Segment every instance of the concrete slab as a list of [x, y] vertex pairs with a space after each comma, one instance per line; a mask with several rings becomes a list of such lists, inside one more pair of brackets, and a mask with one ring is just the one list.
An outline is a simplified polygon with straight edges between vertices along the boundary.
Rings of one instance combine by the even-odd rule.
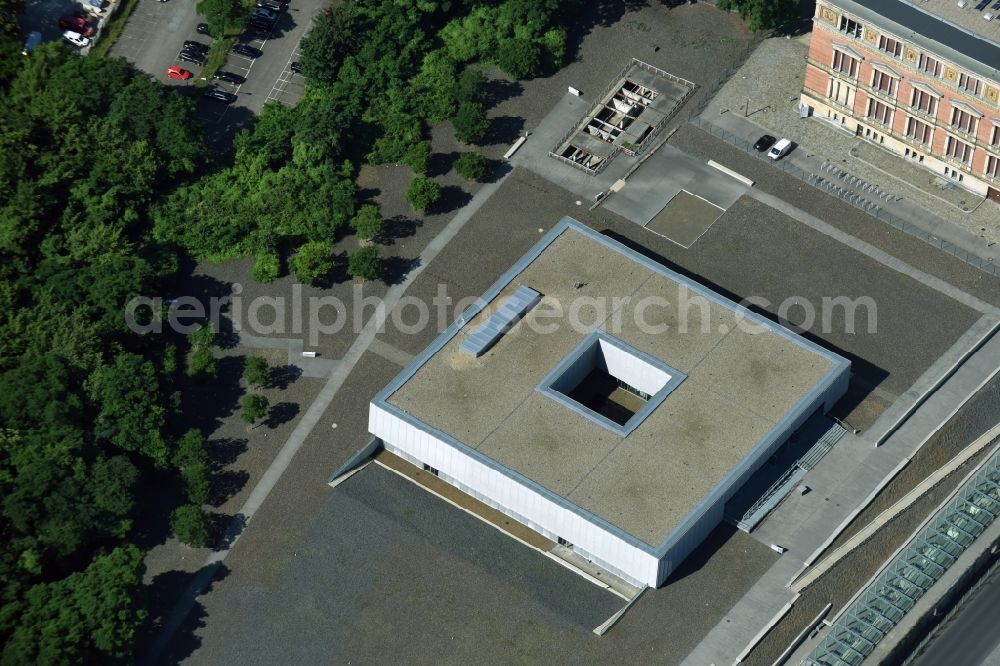
[[701, 198], [682, 190], [669, 201], [660, 212], [655, 215], [646, 226], [646, 229], [663, 236], [685, 248], [690, 248], [723, 213], [723, 209]]
[[641, 225], [647, 225], [673, 197], [683, 190], [700, 197], [723, 209], [727, 209], [749, 189], [745, 184], [711, 167], [706, 163], [666, 144], [653, 154], [628, 179], [625, 186], [604, 204], [605, 208]]

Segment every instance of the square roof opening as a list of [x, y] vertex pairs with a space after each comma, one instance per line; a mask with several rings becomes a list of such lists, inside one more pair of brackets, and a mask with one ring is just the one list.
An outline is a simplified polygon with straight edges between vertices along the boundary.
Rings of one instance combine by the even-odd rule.
[[538, 386], [538, 390], [570, 409], [622, 436], [626, 436], [640, 424], [686, 377], [684, 373], [602, 331], [593, 331], [550, 372]]

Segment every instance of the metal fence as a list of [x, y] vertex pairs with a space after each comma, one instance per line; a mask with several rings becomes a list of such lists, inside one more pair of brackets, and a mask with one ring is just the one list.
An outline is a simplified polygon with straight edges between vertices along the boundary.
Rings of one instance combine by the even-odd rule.
[[751, 141], [717, 126], [700, 116], [692, 115], [691, 122], [698, 127], [742, 150], [748, 154], [769, 164], [847, 203], [909, 235], [937, 248], [982, 271], [994, 276], [1000, 276], [1000, 268], [994, 263], [932, 234], [883, 208], [879, 197], [868, 198], [840, 185], [824, 176], [804, 170], [785, 160], [770, 160], [763, 154], [754, 149]]

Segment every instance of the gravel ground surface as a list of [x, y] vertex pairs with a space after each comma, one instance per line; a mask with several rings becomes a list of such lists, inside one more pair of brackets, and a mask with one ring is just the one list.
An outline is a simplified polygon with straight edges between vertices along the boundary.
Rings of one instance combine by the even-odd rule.
[[839, 229], [874, 246], [887, 253], [953, 285], [990, 304], [1000, 307], [1000, 279], [986, 274], [914, 237], [907, 235], [842, 201], [830, 196], [803, 182], [767, 165], [760, 160], [688, 123], [671, 137], [670, 144], [690, 154], [707, 160], [713, 159], [755, 180], [755, 187], [780, 197], [787, 202]]
[[[964, 212], [963, 207], [974, 207], [983, 199], [956, 186], [928, 170], [914, 167], [903, 158], [879, 149], [880, 156], [874, 159], [866, 158], [867, 148], [875, 149], [874, 144], [855, 139], [819, 120], [805, 121], [798, 116], [798, 101], [802, 88], [810, 37], [810, 33], [793, 39], [775, 38], [764, 40], [747, 60], [745, 64], [721, 89], [710, 105], [708, 119], [723, 109], [742, 114], [746, 112], [746, 102], [750, 99], [750, 119], [778, 137], [788, 137], [800, 145], [799, 149], [820, 155], [839, 163], [850, 173], [915, 202], [927, 210], [962, 227], [969, 232], [995, 242], [1000, 241], [997, 207], [987, 202], [970, 212]], [[898, 178], [887, 175], [884, 168], [890, 165], [893, 174], [903, 177]], [[862, 154], [851, 149], [859, 145], [865, 146]]]
[[[753, 650], [744, 663], [752, 666], [772, 664], [781, 653], [816, 616], [828, 602], [834, 605], [827, 617], [832, 617], [937, 507], [964, 478], [990, 451], [992, 447], [986, 447], [938, 483], [909, 507], [890, 521], [871, 537], [849, 553], [829, 570], [804, 590], [793, 608]], [[896, 501], [923, 479], [994, 424], [1000, 416], [1000, 383], [995, 379], [972, 398], [914, 457], [911, 463], [891, 482], [830, 547], [835, 548], [879, 513]]]

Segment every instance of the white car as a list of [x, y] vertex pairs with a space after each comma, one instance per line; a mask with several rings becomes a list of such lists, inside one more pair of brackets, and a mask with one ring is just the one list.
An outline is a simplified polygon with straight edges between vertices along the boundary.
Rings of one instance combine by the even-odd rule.
[[770, 159], [777, 160], [789, 153], [793, 144], [788, 138], [782, 138], [771, 147], [767, 154]]
[[77, 32], [71, 31], [67, 31], [63, 33], [63, 40], [76, 47], [85, 47], [90, 45], [91, 39], [83, 36]]

